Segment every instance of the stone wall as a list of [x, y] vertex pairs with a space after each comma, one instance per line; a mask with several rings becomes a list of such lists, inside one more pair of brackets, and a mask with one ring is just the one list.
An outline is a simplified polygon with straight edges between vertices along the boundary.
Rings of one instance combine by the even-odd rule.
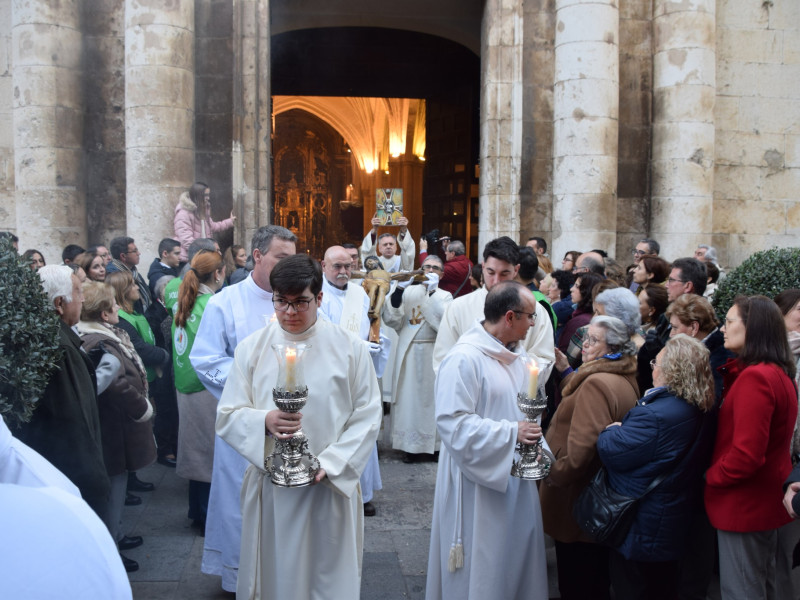
[[13, 117], [12, 108], [13, 88], [11, 43], [12, 15], [11, 0], [0, 0], [0, 231], [11, 231], [17, 233], [16, 218], [14, 164]]
[[798, 246], [800, 240], [800, 2], [780, 0], [753, 1], [749, 0], [719, 0], [717, 4], [717, 91], [715, 112], [716, 134], [716, 155], [712, 243], [719, 249], [723, 266], [736, 266], [753, 252], [775, 246]]

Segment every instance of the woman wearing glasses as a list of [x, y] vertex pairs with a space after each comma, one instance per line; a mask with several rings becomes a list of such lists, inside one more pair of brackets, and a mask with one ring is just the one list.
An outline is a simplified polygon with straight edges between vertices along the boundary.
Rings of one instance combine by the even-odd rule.
[[189, 505], [188, 518], [192, 519], [193, 525], [204, 532], [210, 490], [215, 440], [214, 426], [216, 415], [217, 400], [200, 382], [189, 360], [189, 356], [207, 302], [224, 284], [226, 267], [220, 255], [213, 251], [200, 251], [194, 258], [180, 285], [175, 317], [172, 327], [173, 363], [179, 415], [178, 446], [176, 472], [179, 476], [189, 479]]
[[556, 459], [548, 477], [540, 488], [541, 507], [545, 532], [555, 539], [560, 594], [563, 600], [594, 598], [600, 600], [609, 598], [608, 548], [594, 543], [580, 530], [572, 515], [573, 506], [577, 498], [600, 467], [596, 446], [597, 436], [611, 423], [621, 421], [627, 412], [636, 404], [639, 394], [636, 378], [636, 345], [631, 341], [627, 326], [620, 320], [607, 316], [596, 316], [591, 321], [583, 345], [583, 365], [573, 373], [562, 354], [555, 364], [565, 378], [561, 388], [562, 400], [551, 421], [546, 439]]
[[783, 315], [775, 303], [764, 296], [738, 296], [728, 311], [723, 329], [726, 348], [737, 355], [723, 366], [724, 389], [717, 435], [711, 465], [706, 473], [705, 504], [711, 524], [717, 528], [722, 598], [793, 598], [788, 590], [776, 589], [776, 581], [786, 581], [790, 573], [776, 573], [777, 529], [791, 521], [782, 504], [783, 496], [782, 485], [791, 471], [790, 445], [798, 411], [797, 390], [794, 384], [795, 364], [789, 347]]

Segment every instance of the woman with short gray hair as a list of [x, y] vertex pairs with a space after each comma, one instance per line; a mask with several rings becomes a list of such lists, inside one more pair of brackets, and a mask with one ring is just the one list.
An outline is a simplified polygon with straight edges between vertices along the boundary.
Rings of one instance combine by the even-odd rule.
[[556, 459], [540, 490], [541, 507], [545, 532], [555, 539], [559, 587], [562, 598], [607, 598], [610, 582], [608, 567], [609, 549], [593, 542], [581, 531], [571, 513], [577, 498], [600, 467], [596, 446], [597, 437], [609, 424], [620, 421], [635, 404], [640, 394], [636, 381], [636, 345], [631, 341], [627, 325], [617, 317], [595, 316], [590, 323], [582, 345], [583, 364], [574, 372], [569, 368], [565, 354], [559, 352], [556, 367], [563, 371], [562, 400], [552, 419], [546, 439]]
[[595, 315], [605, 315], [618, 318], [625, 324], [628, 334], [638, 350], [644, 343], [644, 338], [641, 332], [641, 323], [640, 304], [635, 294], [626, 288], [619, 287], [606, 290], [597, 295], [594, 301]]

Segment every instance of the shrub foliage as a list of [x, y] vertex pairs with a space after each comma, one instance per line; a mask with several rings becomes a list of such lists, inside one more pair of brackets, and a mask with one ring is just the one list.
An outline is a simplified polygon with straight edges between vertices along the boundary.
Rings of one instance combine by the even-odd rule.
[[21, 422], [27, 422], [61, 357], [59, 342], [59, 317], [49, 305], [36, 272], [24, 264], [11, 243], [10, 239], [0, 237], [0, 413], [12, 429]]
[[769, 250], [757, 252], [749, 257], [739, 266], [730, 272], [719, 285], [713, 297], [713, 305], [718, 315], [724, 317], [731, 305], [736, 295], [751, 295], [760, 294], [772, 298], [785, 289], [800, 288], [800, 248], [773, 248]]

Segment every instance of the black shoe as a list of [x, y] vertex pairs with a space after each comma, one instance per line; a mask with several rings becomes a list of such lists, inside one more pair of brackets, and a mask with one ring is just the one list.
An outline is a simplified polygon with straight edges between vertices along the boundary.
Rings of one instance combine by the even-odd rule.
[[136, 561], [124, 556], [125, 555], [119, 554], [125, 569], [128, 573], [137, 571], [139, 569], [139, 565]]
[[364, 516], [367, 517], [371, 517], [376, 515], [376, 511], [375, 506], [371, 503], [373, 502], [367, 502], [363, 504]]
[[138, 478], [135, 472], [130, 472], [128, 478], [127, 491], [129, 492], [133, 491], [138, 492], [149, 492], [154, 490], [155, 488], [154, 484], [149, 482], [145, 482], [139, 479]]
[[175, 468], [177, 463], [175, 457], [165, 456], [160, 456], [157, 458], [157, 462], [163, 465], [171, 468]]
[[205, 537], [205, 530], [206, 524], [204, 520], [196, 519], [192, 521], [191, 526], [194, 529], [198, 530], [198, 535]]
[[418, 455], [412, 453], [404, 452], [402, 458], [402, 462], [406, 464], [412, 464], [418, 462]]
[[124, 501], [125, 506], [134, 506], [141, 505], [142, 501], [141, 497], [128, 493], [126, 493], [125, 503]]
[[118, 542], [118, 546], [119, 550], [127, 550], [135, 548], [140, 546], [143, 544], [143, 540], [142, 536], [125, 536]]

